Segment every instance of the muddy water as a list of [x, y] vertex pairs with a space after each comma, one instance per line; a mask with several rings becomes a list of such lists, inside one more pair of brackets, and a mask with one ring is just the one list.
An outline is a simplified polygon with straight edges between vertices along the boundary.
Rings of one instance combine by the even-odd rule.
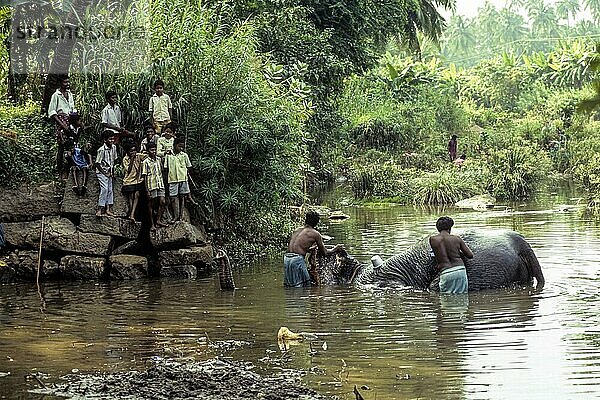
[[[219, 292], [215, 276], [189, 281], [154, 281], [95, 284], [49, 284], [44, 287], [44, 303], [32, 285], [0, 285], [0, 391], [3, 397], [40, 398], [26, 390], [39, 387], [39, 382], [24, 376], [39, 372], [42, 381], [50, 382], [75, 369], [81, 372], [125, 370], [149, 365], [154, 357], [192, 357], [200, 359], [216, 355], [251, 361], [266, 371], [294, 368], [306, 370], [305, 382], [320, 391], [353, 400], [352, 388], [357, 384], [365, 399], [401, 399], [424, 398], [461, 399], [581, 399], [600, 398], [600, 227], [574, 211], [555, 211], [560, 204], [573, 203], [567, 196], [553, 195], [536, 204], [513, 205], [514, 211], [415, 210], [410, 207], [342, 208], [352, 219], [342, 223], [325, 223], [321, 231], [346, 244], [350, 252], [366, 262], [373, 253], [391, 257], [429, 232], [439, 213], [453, 214], [460, 228], [510, 228], [521, 232], [532, 245], [542, 265], [547, 283], [541, 294], [525, 289], [491, 291], [447, 298], [435, 294], [411, 291], [361, 290], [349, 287], [331, 287], [283, 290], [280, 260], [261, 260], [235, 274], [236, 283], [241, 289], [232, 294]], [[280, 326], [316, 334], [316, 339], [295, 345], [283, 356], [277, 346], [276, 333]]]

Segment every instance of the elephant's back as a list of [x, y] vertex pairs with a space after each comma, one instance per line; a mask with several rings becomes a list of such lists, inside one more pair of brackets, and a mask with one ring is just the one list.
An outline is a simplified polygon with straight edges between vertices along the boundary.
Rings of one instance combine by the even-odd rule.
[[470, 231], [460, 235], [474, 253], [474, 258], [466, 261], [466, 267], [470, 290], [476, 290], [505, 287], [515, 283], [530, 283], [531, 277], [521, 254], [524, 247], [530, 248], [523, 237], [516, 232], [507, 230], [503, 231], [496, 230], [491, 232], [483, 231]]

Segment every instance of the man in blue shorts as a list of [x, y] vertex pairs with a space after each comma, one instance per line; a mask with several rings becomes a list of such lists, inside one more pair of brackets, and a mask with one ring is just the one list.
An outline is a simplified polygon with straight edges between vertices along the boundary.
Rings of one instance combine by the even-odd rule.
[[440, 217], [435, 225], [439, 234], [429, 237], [429, 243], [434, 253], [438, 268], [440, 271], [440, 282], [439, 280], [440, 293], [464, 294], [468, 292], [468, 283], [466, 271], [464, 264], [463, 257], [473, 259], [473, 253], [460, 237], [450, 233], [454, 222], [451, 217]]
[[310, 211], [306, 214], [304, 226], [297, 229], [292, 233], [287, 252], [284, 257], [284, 286], [289, 287], [297, 287], [310, 286], [311, 282], [305, 260], [305, 255], [314, 244], [316, 244], [320, 255], [330, 255], [344, 250], [343, 245], [337, 245], [329, 251], [325, 248], [321, 234], [315, 229], [319, 221], [320, 217], [316, 211]]

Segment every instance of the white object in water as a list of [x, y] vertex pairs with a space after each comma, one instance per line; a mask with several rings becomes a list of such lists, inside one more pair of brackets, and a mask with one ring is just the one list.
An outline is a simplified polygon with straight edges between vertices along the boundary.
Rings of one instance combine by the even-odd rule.
[[371, 257], [371, 261], [374, 268], [379, 268], [383, 263], [383, 261], [379, 255], [376, 255]]

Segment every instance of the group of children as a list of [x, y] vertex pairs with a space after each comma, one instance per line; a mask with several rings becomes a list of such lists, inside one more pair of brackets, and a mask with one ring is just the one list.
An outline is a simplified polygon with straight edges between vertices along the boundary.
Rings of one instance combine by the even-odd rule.
[[148, 202], [147, 212], [152, 231], [158, 227], [168, 226], [168, 219], [164, 216], [169, 213], [166, 205], [170, 205], [172, 220], [176, 221], [181, 220], [186, 202], [196, 204], [191, 196], [188, 170], [192, 165], [186, 152], [184, 139], [176, 137], [176, 126], [172, 121], [172, 104], [168, 95], [164, 93], [164, 83], [159, 80], [154, 83], [155, 94], [150, 99], [149, 106], [152, 122], [144, 126], [144, 137], [139, 144], [131, 133], [122, 127], [121, 110], [116, 103], [117, 95], [112, 90], [106, 93], [107, 106], [102, 110], [103, 144], [98, 150], [95, 161], [79, 144], [79, 138], [83, 127], [74, 107], [74, 101], [66, 77], [66, 83], [61, 79], [61, 86], [53, 96], [49, 109], [48, 115], [56, 120], [57, 128], [57, 138], [59, 149], [70, 168], [74, 184], [72, 189], [78, 195], [86, 194], [89, 170], [94, 169], [99, 183], [100, 190], [96, 217], [114, 216], [112, 208], [114, 203], [113, 184], [116, 163], [118, 158], [117, 143], [123, 148], [125, 154], [122, 160], [124, 177], [121, 191], [128, 201], [127, 217], [135, 223], [141, 196], [146, 195]]

